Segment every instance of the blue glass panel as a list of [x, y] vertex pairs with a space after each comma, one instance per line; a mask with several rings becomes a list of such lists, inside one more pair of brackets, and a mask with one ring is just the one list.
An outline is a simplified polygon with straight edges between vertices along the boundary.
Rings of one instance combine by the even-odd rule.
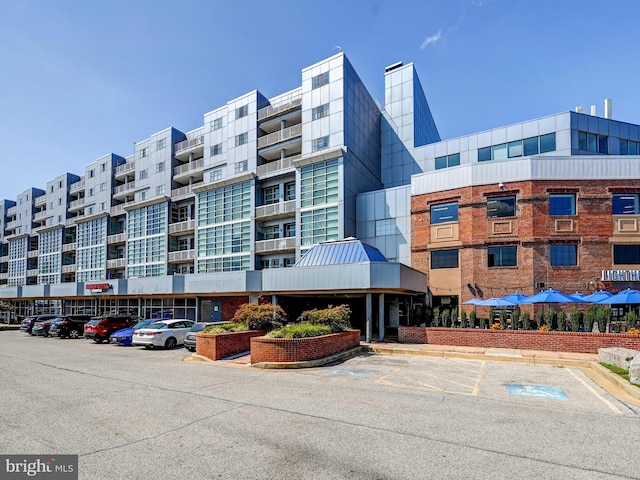
[[431, 251], [431, 269], [458, 268], [458, 249], [453, 249], [449, 250]]
[[556, 137], [554, 132], [550, 134], [540, 136], [540, 153], [544, 153], [554, 151], [556, 150]]
[[538, 142], [538, 137], [528, 138], [523, 140], [523, 150], [524, 156], [528, 156], [535, 155], [539, 153]]
[[436, 224], [448, 222], [458, 222], [458, 205], [456, 201], [452, 203], [443, 204], [435, 205], [431, 206], [431, 224]]
[[577, 245], [551, 245], [550, 248], [551, 266], [573, 266], [577, 265]]
[[634, 214], [638, 214], [638, 194], [614, 194], [612, 202], [612, 214], [617, 215]]
[[551, 194], [550, 197], [550, 215], [575, 215], [575, 194]]

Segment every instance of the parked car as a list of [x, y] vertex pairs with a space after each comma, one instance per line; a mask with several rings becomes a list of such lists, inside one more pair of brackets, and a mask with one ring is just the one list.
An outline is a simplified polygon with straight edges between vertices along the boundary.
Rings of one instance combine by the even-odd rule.
[[141, 345], [147, 348], [162, 347], [169, 349], [174, 348], [178, 345], [183, 344], [185, 336], [195, 322], [187, 319], [173, 319], [157, 321], [146, 327], [134, 332], [132, 343], [135, 345]]
[[24, 319], [21, 323], [20, 331], [31, 334], [33, 327], [36, 322], [41, 321], [47, 320], [56, 317], [56, 315], [32, 315], [34, 316], [29, 316]]
[[133, 335], [135, 331], [148, 326], [153, 323], [158, 321], [158, 319], [153, 319], [151, 320], [144, 320], [139, 322], [132, 327], [119, 330], [111, 334], [109, 338], [110, 343], [114, 345], [132, 345], [132, 341]]
[[68, 316], [57, 317], [56, 321], [52, 325], [49, 330], [49, 336], [56, 336], [62, 338], [70, 338], [75, 339], [80, 338], [83, 334], [85, 324], [91, 319], [91, 315], [66, 315]]
[[108, 316], [101, 316], [92, 318], [91, 320], [84, 325], [84, 337], [99, 343], [109, 339], [110, 335], [116, 331], [133, 326], [137, 323], [138, 318], [128, 315], [112, 315]]
[[187, 333], [184, 340], [184, 345], [186, 349], [192, 352], [196, 352], [196, 333], [202, 331], [206, 326], [213, 325], [217, 325], [224, 324], [230, 322], [219, 321], [221, 322], [196, 322]]
[[32, 329], [31, 335], [36, 336], [41, 336], [45, 337], [49, 336], [49, 332], [50, 328], [53, 324], [60, 317], [55, 317], [44, 320], [40, 320], [35, 322]]

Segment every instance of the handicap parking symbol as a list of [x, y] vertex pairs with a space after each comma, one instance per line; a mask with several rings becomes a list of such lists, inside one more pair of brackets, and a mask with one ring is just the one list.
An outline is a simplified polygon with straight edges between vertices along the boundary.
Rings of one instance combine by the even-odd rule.
[[561, 388], [545, 386], [520, 384], [510, 384], [508, 388], [508, 393], [512, 395], [545, 398], [547, 399], [569, 401], [569, 398]]

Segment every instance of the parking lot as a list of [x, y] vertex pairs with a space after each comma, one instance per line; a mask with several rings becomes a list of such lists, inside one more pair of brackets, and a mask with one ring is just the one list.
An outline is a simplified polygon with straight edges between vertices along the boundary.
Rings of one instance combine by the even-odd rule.
[[79, 454], [79, 479], [136, 478], [351, 478], [640, 478], [640, 460], [635, 452], [640, 408], [618, 401], [591, 381], [580, 369], [464, 360], [364, 354], [335, 365], [303, 370], [260, 370], [236, 365], [191, 363], [183, 361], [190, 353], [181, 348], [169, 350], [111, 346], [88, 341], [30, 337], [20, 332], [0, 332], [0, 392], [0, 452], [18, 454]]

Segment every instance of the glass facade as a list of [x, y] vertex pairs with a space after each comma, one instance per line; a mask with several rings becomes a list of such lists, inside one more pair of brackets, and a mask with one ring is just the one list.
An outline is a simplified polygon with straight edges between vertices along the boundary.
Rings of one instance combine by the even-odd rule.
[[63, 230], [61, 228], [53, 230], [39, 233], [38, 284], [53, 284], [61, 282], [62, 241], [62, 236]]
[[430, 209], [431, 215], [431, 224], [436, 224], [448, 222], [458, 222], [458, 202], [451, 202], [451, 203], [432, 205]]
[[166, 239], [168, 216], [168, 204], [165, 202], [130, 211], [127, 220], [127, 277], [154, 277], [166, 274], [167, 239]]
[[77, 229], [77, 269], [76, 278], [78, 282], [100, 279], [106, 278], [106, 254], [107, 232], [107, 218], [103, 217], [78, 224]]

